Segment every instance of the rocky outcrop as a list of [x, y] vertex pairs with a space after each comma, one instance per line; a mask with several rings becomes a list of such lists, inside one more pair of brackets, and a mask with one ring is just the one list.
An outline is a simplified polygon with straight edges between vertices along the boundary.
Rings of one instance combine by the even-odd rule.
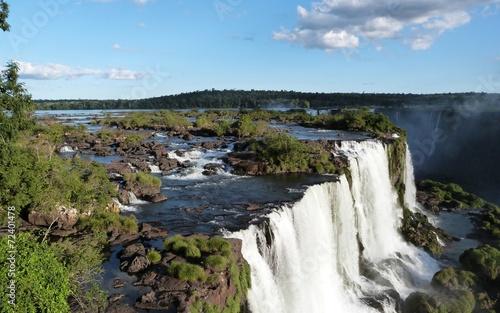
[[59, 206], [52, 212], [47, 213], [35, 212], [31, 212], [28, 216], [28, 220], [32, 225], [44, 227], [48, 227], [52, 225], [53, 228], [57, 228], [61, 230], [69, 230], [74, 227], [78, 220], [78, 212], [76, 209], [63, 206]]
[[[177, 236], [169, 238], [171, 244], [165, 243], [165, 250], [158, 251], [162, 257], [158, 263], [151, 262], [148, 256], [154, 249], [143, 243], [135, 243], [128, 246], [118, 254], [121, 264], [120, 269], [138, 277], [133, 286], [151, 288], [151, 290], [142, 294], [135, 303], [136, 309], [153, 310], [172, 310], [181, 313], [197, 312], [218, 306], [222, 308], [233, 308], [232, 312], [245, 305], [246, 291], [249, 286], [250, 273], [248, 265], [241, 255], [241, 241], [236, 239], [209, 238], [202, 235], [193, 235], [187, 237]], [[120, 305], [121, 299], [110, 307], [116, 307]], [[237, 283], [234, 279], [238, 279]]]

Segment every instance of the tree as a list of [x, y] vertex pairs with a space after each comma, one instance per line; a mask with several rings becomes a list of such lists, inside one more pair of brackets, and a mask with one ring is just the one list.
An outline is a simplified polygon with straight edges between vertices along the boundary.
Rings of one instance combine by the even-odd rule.
[[34, 106], [30, 95], [25, 88], [23, 83], [18, 82], [19, 74], [19, 65], [13, 61], [9, 61], [5, 69], [1, 72], [0, 79], [0, 139], [5, 143], [14, 140], [19, 132], [30, 128], [34, 123], [32, 116]]
[[10, 26], [7, 22], [7, 20], [9, 13], [9, 7], [7, 3], [6, 3], [2, 0], [0, 0], [0, 29], [2, 29], [4, 31], [8, 31], [10, 30]]

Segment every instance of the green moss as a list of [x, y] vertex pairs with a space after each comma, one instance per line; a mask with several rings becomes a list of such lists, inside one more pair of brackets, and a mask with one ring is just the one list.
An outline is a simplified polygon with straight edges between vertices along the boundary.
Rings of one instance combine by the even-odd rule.
[[455, 290], [469, 290], [474, 288], [477, 284], [479, 280], [475, 274], [467, 271], [457, 270], [452, 267], [446, 267], [435, 274], [432, 279], [431, 284], [434, 287], [442, 290], [446, 290], [450, 291]]
[[464, 266], [464, 268], [474, 273], [479, 277], [485, 280], [492, 281], [500, 277], [500, 250], [497, 249], [489, 245], [482, 245], [481, 247], [466, 250], [459, 258], [460, 263]]

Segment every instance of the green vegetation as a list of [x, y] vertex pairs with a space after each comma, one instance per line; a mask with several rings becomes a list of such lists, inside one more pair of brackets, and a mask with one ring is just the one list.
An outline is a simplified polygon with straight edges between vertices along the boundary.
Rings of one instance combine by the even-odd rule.
[[354, 131], [365, 131], [374, 133], [377, 138], [385, 138], [392, 133], [396, 133], [400, 135], [400, 141], [405, 141], [406, 133], [404, 130], [394, 125], [385, 114], [377, 113], [373, 113], [367, 108], [365, 107], [360, 109], [345, 109], [340, 112], [342, 113], [331, 115], [320, 115], [306, 124], [307, 126], [314, 127]]
[[9, 61], [5, 69], [1, 71], [0, 76], [0, 142], [4, 145], [17, 139], [22, 131], [29, 129], [35, 124], [31, 117], [34, 107], [31, 96], [24, 87], [22, 83], [18, 82], [19, 76], [19, 67], [17, 63], [13, 61]]
[[137, 182], [141, 185], [145, 186], [154, 187], [160, 187], [162, 183], [160, 178], [145, 172], [139, 171], [140, 172], [132, 173], [128, 173], [124, 175], [124, 181], [132, 183]]
[[155, 264], [160, 262], [161, 260], [161, 255], [158, 251], [152, 250], [147, 253], [146, 257], [151, 263]]
[[228, 259], [225, 257], [221, 255], [209, 255], [205, 260], [206, 265], [213, 268], [217, 270], [225, 270], [227, 266]]
[[497, 249], [486, 244], [479, 247], [467, 250], [460, 256], [460, 262], [464, 267], [465, 269], [474, 273], [480, 278], [487, 281], [491, 281], [496, 280], [500, 278], [500, 250]]
[[476, 301], [475, 300], [474, 295], [471, 291], [463, 290], [459, 290], [452, 294], [430, 294], [422, 292], [414, 292], [409, 295], [405, 301], [404, 306], [404, 313], [410, 313], [424, 312], [435, 313], [472, 313], [474, 309]]
[[[15, 254], [9, 253], [12, 249], [9, 245], [8, 236], [4, 236], [0, 241], [0, 286], [3, 291], [0, 295], [0, 312], [10, 313], [25, 312], [29, 313], [46, 312], [69, 312], [70, 310], [67, 299], [72, 293], [70, 271], [56, 255], [46, 242], [40, 243], [33, 239], [30, 233], [18, 233], [15, 238]], [[15, 295], [15, 305], [9, 305], [9, 287], [13, 287], [13, 291]], [[14, 262], [8, 258], [13, 257]], [[9, 272], [10, 268], [14, 270]]]
[[[233, 247], [229, 241], [221, 237], [217, 236], [210, 238], [203, 236], [192, 236], [186, 237], [179, 235], [175, 235], [164, 240], [164, 246], [165, 249], [185, 258], [187, 262], [184, 263], [175, 261], [172, 262], [168, 270], [169, 275], [190, 282], [201, 281], [211, 285], [216, 286], [220, 280], [221, 273], [212, 271], [229, 271], [232, 283], [236, 285], [236, 293], [233, 297], [227, 296], [224, 307], [216, 306], [209, 303], [204, 303], [198, 298], [190, 308], [190, 312], [220, 312], [235, 313], [240, 312], [241, 299], [246, 299], [246, 294], [251, 282], [251, 275], [250, 266], [244, 261], [240, 264], [233, 252]], [[188, 252], [191, 250], [197, 253]], [[196, 294], [191, 297], [196, 297]]]
[[498, 206], [485, 201], [481, 198], [465, 191], [458, 185], [453, 183], [446, 184], [429, 180], [424, 180], [418, 183], [418, 189], [431, 194], [439, 200], [443, 206], [462, 209], [469, 208], [475, 208], [498, 209]]
[[75, 227], [80, 231], [84, 231], [92, 233], [100, 233], [98, 232], [109, 233], [115, 230], [119, 230], [125, 233], [134, 233], [138, 231], [138, 227], [137, 222], [135, 218], [131, 216], [125, 216], [103, 210], [99, 210], [90, 216], [80, 216], [78, 221]]
[[496, 208], [492, 209], [483, 211], [478, 222], [478, 226], [480, 230], [484, 231], [493, 238], [494, 242], [493, 243], [497, 249], [500, 249], [500, 208]]
[[446, 267], [435, 274], [432, 279], [431, 284], [434, 287], [439, 289], [451, 291], [456, 290], [470, 290], [475, 288], [479, 281], [477, 277], [474, 273], [466, 271], [461, 270], [457, 270], [452, 267]]
[[229, 108], [257, 108], [287, 105], [294, 108], [336, 108], [373, 106], [404, 107], [425, 103], [430, 106], [446, 104], [455, 105], [462, 105], [466, 103], [472, 103], [477, 100], [482, 103], [495, 103], [495, 94], [478, 93], [408, 94], [340, 93], [327, 93], [288, 91], [244, 90], [217, 90], [213, 89], [152, 98], [135, 100], [41, 100], [36, 102], [36, 108], [42, 110], [59, 109], [63, 110], [72, 109], [98, 109], [102, 110], [111, 109], [175, 109], [208, 108], [216, 109]]
[[182, 263], [174, 261], [170, 265], [168, 270], [168, 274], [172, 276], [188, 282], [200, 281], [203, 282], [206, 280], [206, 273], [202, 266], [188, 263]]

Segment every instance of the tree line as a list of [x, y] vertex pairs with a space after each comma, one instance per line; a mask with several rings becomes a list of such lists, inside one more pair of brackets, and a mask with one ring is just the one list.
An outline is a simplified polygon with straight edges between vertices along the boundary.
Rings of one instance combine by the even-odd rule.
[[495, 104], [499, 94], [475, 93], [411, 94], [369, 93], [323, 93], [315, 92], [256, 90], [207, 90], [142, 99], [130, 100], [123, 99], [115, 100], [70, 99], [54, 100], [35, 100], [36, 110], [81, 110], [98, 109], [102, 110], [113, 109], [182, 109], [205, 108], [246, 108], [250, 109], [272, 107], [305, 108], [317, 108], [373, 107], [375, 106], [390, 107], [460, 105], [470, 103]]

